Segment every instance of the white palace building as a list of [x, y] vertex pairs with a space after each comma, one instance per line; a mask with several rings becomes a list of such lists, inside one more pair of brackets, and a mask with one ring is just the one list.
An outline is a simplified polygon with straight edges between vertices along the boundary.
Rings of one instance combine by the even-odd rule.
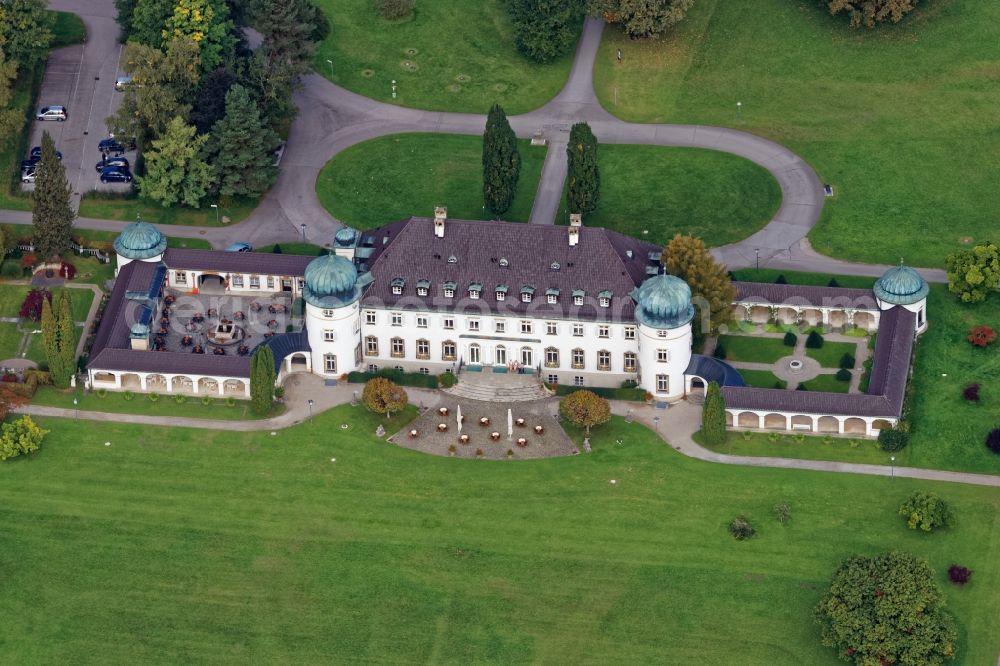
[[[838, 327], [857, 326], [879, 331], [870, 386], [866, 394], [840, 394], [748, 388], [734, 368], [719, 360], [692, 354], [693, 299], [687, 283], [663, 272], [660, 247], [606, 229], [583, 227], [576, 216], [568, 227], [448, 219], [443, 207], [431, 218], [414, 217], [362, 233], [346, 227], [337, 232], [331, 253], [317, 257], [166, 248], [166, 238], [152, 225], [139, 221], [127, 226], [116, 240], [117, 277], [87, 364], [91, 388], [238, 397], [249, 397], [249, 354], [261, 343], [273, 348], [279, 384], [292, 372], [311, 372], [334, 380], [349, 372], [392, 368], [429, 374], [490, 369], [536, 374], [545, 383], [614, 388], [631, 379], [662, 403], [677, 402], [715, 380], [723, 386], [731, 426], [871, 435], [900, 418], [914, 337], [926, 328], [926, 283], [913, 269], [893, 268], [869, 290], [737, 282], [734, 318], [753, 322], [774, 319]], [[292, 314], [295, 302], [304, 302], [300, 319]]]

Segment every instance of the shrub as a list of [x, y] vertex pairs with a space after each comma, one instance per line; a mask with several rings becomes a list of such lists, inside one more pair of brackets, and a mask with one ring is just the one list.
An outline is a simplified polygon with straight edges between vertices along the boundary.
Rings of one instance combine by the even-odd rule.
[[808, 388], [805, 383], [801, 383], [797, 385], [796, 390], [799, 391], [808, 391]]
[[839, 363], [839, 367], [846, 369], [853, 369], [856, 364], [856, 360], [854, 356], [846, 352], [841, 358]]
[[729, 530], [733, 537], [738, 540], [747, 540], [753, 537], [755, 533], [755, 530], [746, 518], [742, 516], [738, 516], [732, 520], [729, 526]]
[[212, 398], [208, 396], [203, 396], [201, 399], [201, 403], [206, 406], [208, 406], [212, 404]]
[[783, 274], [779, 274], [775, 280], [775, 284], [787, 284], [787, 280]]
[[805, 346], [811, 349], [817, 349], [822, 348], [824, 341], [823, 336], [814, 330], [809, 333], [807, 338]]
[[17, 420], [4, 423], [0, 427], [0, 460], [5, 460], [24, 454], [28, 454], [38, 450], [43, 439], [49, 431], [41, 429], [29, 416], [23, 416]]
[[38, 323], [41, 319], [43, 305], [43, 301], [46, 300], [52, 305], [52, 293], [43, 289], [31, 289], [24, 298], [19, 311], [19, 316]]
[[442, 388], [449, 388], [455, 385], [457, 381], [457, 379], [453, 373], [442, 373], [437, 377], [438, 383]]
[[132, 391], [125, 391], [122, 396], [124, 401], [130, 401], [134, 399], [135, 395]]
[[784, 336], [783, 341], [784, 345], [790, 347], [795, 347], [797, 343], [797, 335], [791, 331], [787, 331]]
[[715, 446], [725, 443], [727, 437], [725, 402], [717, 382], [710, 382], [707, 389], [707, 393], [702, 412], [702, 433], [707, 444]]
[[929, 533], [938, 528], [947, 526], [951, 521], [951, 513], [946, 503], [934, 493], [916, 491], [899, 508], [899, 515], [907, 519], [907, 524], [910, 529], [920, 529]]
[[836, 372], [835, 376], [838, 381], [847, 382], [851, 381], [852, 375], [851, 371], [845, 368], [841, 368]]
[[512, 449], [508, 449], [506, 454], [508, 459], [513, 458], [514, 454], [514, 452]]
[[150, 402], [157, 402], [159, 399], [160, 395], [154, 392], [153, 392], [146, 395]]
[[997, 332], [989, 326], [976, 326], [971, 329], [967, 339], [973, 346], [982, 347], [986, 347], [996, 341], [997, 337]]
[[449, 454], [454, 455], [456, 451], [457, 450], [455, 445], [454, 444], [450, 444], [448, 448], [448, 450]]
[[785, 525], [790, 521], [791, 514], [790, 505], [786, 502], [782, 502], [775, 505], [773, 509], [775, 514], [776, 519], [780, 524]]
[[988, 433], [985, 441], [986, 445], [993, 453], [1000, 454], [1000, 428], [995, 428]]
[[95, 391], [95, 394], [100, 398], [104, 398], [108, 395], [107, 389], [103, 388], [100, 388]]
[[909, 433], [904, 430], [896, 428], [890, 429], [881, 429], [878, 436], [878, 443], [881, 450], [888, 452], [900, 451], [907, 446], [908, 442]]
[[233, 397], [231, 396], [226, 398], [225, 402], [228, 407], [235, 407], [237, 404], [237, 400]]
[[415, 0], [373, 0], [376, 10], [383, 19], [390, 20], [396, 20], [404, 18], [413, 11]]
[[948, 575], [951, 582], [960, 585], [968, 583], [973, 572], [971, 569], [953, 563], [948, 570]]
[[633, 389], [638, 386], [638, 382], [633, 379], [626, 379], [621, 384], [621, 388], [626, 389]]
[[581, 390], [573, 393], [561, 400], [559, 406], [560, 414], [576, 426], [585, 429], [589, 436], [591, 427], [603, 424], [609, 421], [611, 416], [610, 405], [607, 400], [588, 390]]
[[482, 449], [481, 448], [477, 448], [475, 452], [475, 455], [478, 457], [482, 457], [484, 454]]
[[720, 359], [725, 359], [727, 355], [725, 347], [721, 342], [718, 342], [713, 352], [713, 357]]
[[828, 287], [839, 288], [840, 286], [839, 282], [834, 278], [832, 277], [828, 282]]
[[890, 22], [897, 23], [916, 6], [917, 0], [828, 0], [828, 8], [832, 16], [842, 12], [847, 12], [850, 17], [850, 24], [852, 28], [858, 28], [863, 25], [868, 28], [873, 28], [878, 23]]
[[75, 276], [77, 272], [75, 266], [71, 263], [62, 260], [59, 272], [60, 276], [67, 280], [72, 280]]
[[174, 401], [178, 404], [184, 404], [187, 400], [187, 396], [186, 396], [182, 394], [178, 394], [174, 396]]
[[963, 390], [963, 396], [966, 401], [973, 402], [979, 402], [980, 398], [979, 392], [980, 390], [980, 384], [974, 383], [966, 386]]

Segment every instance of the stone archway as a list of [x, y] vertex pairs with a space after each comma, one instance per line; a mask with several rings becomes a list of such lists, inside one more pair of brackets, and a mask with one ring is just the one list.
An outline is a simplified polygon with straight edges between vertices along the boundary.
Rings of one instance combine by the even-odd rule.
[[123, 373], [121, 376], [121, 383], [120, 385], [123, 390], [135, 391], [142, 390], [142, 386], [140, 376], [136, 373]]
[[836, 417], [830, 416], [821, 416], [818, 420], [817, 431], [825, 433], [840, 433], [839, 421]]
[[294, 352], [287, 357], [287, 370], [289, 373], [302, 372], [311, 372], [311, 361], [308, 354], [304, 352]]
[[805, 415], [793, 415], [791, 419], [791, 429], [794, 431], [807, 431], [811, 432], [813, 429], [813, 421], [812, 417]]
[[753, 412], [741, 412], [738, 416], [737, 423], [740, 428], [749, 428], [758, 429], [761, 427], [759, 415]]
[[787, 421], [785, 416], [777, 413], [771, 413], [764, 416], [764, 425], [765, 429], [783, 430], [787, 429]]
[[185, 393], [193, 391], [194, 383], [190, 377], [182, 375], [178, 375], [173, 377], [170, 383], [170, 391], [174, 393]]
[[207, 273], [199, 276], [198, 281], [199, 292], [210, 294], [221, 294], [225, 292], [225, 280], [221, 275], [213, 273]]
[[857, 417], [850, 417], [845, 420], [844, 428], [844, 432], [850, 434], [856, 434], [867, 435], [868, 431], [867, 424], [864, 419]]

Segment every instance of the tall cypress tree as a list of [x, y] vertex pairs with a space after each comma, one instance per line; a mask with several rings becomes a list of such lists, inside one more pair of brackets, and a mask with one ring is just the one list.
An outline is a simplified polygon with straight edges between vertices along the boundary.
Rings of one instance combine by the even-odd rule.
[[507, 211], [512, 204], [520, 171], [521, 159], [518, 150], [516, 137], [503, 110], [497, 103], [490, 109], [483, 138], [483, 189], [485, 206], [498, 217]]
[[724, 443], [727, 437], [725, 402], [717, 382], [710, 382], [707, 388], [707, 393], [702, 412], [702, 433], [707, 444], [712, 445], [718, 445]]
[[251, 405], [254, 412], [258, 414], [265, 414], [271, 409], [274, 393], [274, 386], [276, 378], [273, 353], [269, 345], [259, 345], [251, 357], [250, 381], [251, 399]]
[[32, 219], [34, 228], [34, 243], [39, 257], [44, 260], [68, 251], [71, 238], [72, 224], [76, 214], [70, 206], [70, 198], [71, 190], [65, 175], [65, 169], [57, 158], [53, 140], [47, 132], [43, 132], [41, 144], [41, 156], [38, 164], [33, 197]]
[[234, 84], [225, 95], [225, 117], [216, 123], [212, 130], [210, 145], [215, 156], [212, 161], [218, 177], [219, 192], [224, 196], [243, 196], [256, 197], [267, 191], [276, 179], [277, 171], [273, 164], [274, 160], [273, 153], [280, 140], [262, 118], [257, 104], [250, 96], [246, 88], [239, 84]]
[[597, 140], [588, 124], [581, 122], [572, 126], [567, 147], [568, 171], [568, 179], [567, 202], [570, 213], [588, 213], [596, 210], [600, 197], [600, 177], [597, 159]]
[[76, 339], [71, 300], [67, 289], [63, 289], [60, 294], [58, 306], [58, 352], [62, 374], [59, 378], [54, 377], [57, 386], [68, 386], [71, 378], [76, 369]]
[[59, 352], [59, 339], [60, 335], [58, 317], [54, 311], [49, 299], [43, 299], [41, 319], [41, 327], [43, 339], [43, 346], [50, 373], [54, 382], [64, 374], [62, 357]]

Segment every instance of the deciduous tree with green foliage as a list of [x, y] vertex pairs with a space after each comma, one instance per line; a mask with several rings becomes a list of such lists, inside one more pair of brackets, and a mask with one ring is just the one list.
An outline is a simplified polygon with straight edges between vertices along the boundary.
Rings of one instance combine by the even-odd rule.
[[381, 377], [374, 377], [366, 382], [362, 395], [362, 401], [369, 410], [375, 413], [385, 414], [388, 419], [393, 412], [397, 412], [405, 408], [408, 403], [408, 396], [405, 390], [387, 378]]
[[702, 412], [702, 433], [705, 440], [709, 445], [717, 446], [725, 443], [727, 438], [725, 401], [717, 382], [710, 382], [708, 386]]
[[514, 30], [514, 38], [517, 49], [528, 58], [539, 63], [548, 63], [565, 54], [573, 46], [579, 31], [579, 20], [582, 9], [580, 0], [508, 0], [508, 10]]
[[228, 56], [232, 54], [237, 42], [233, 33], [235, 28], [230, 16], [228, 4], [225, 0], [177, 0], [172, 14], [167, 18], [162, 35], [164, 43], [174, 40], [193, 41], [199, 46], [201, 71], [208, 71], [222, 65]]
[[850, 17], [851, 27], [857, 28], [863, 25], [872, 29], [876, 24], [887, 22], [897, 23], [902, 20], [905, 15], [914, 9], [918, 0], [828, 0], [828, 7], [832, 16], [845, 11]]
[[47, 0], [1, 0], [0, 5], [0, 48], [9, 61], [16, 63], [23, 68], [31, 67], [45, 58], [53, 39], [54, 14], [47, 10]]
[[[128, 21], [129, 28], [128, 37], [130, 42], [139, 44], [158, 49], [164, 44], [164, 31], [167, 21], [175, 11], [176, 4], [175, 0], [135, 0], [133, 8]], [[125, 24], [122, 19], [122, 6], [119, 4], [119, 25], [124, 29]], [[126, 4], [129, 0], [124, 0]]]
[[226, 95], [236, 79], [223, 66], [205, 73], [202, 77], [194, 94], [194, 103], [191, 110], [190, 117], [191, 122], [201, 134], [210, 132], [213, 126], [225, 116]]
[[516, 137], [503, 110], [498, 104], [494, 104], [489, 112], [483, 137], [483, 183], [484, 203], [487, 209], [499, 217], [509, 209], [513, 201], [520, 172], [521, 158], [518, 150]]
[[202, 200], [214, 185], [214, 175], [212, 169], [203, 158], [202, 151], [209, 135], [197, 135], [195, 128], [185, 123], [181, 117], [175, 117], [168, 125], [162, 137], [153, 141], [150, 150], [146, 155], [146, 176], [137, 177], [140, 190], [145, 197], [160, 202], [165, 208], [178, 203], [199, 208]]
[[0, 428], [0, 461], [30, 453], [38, 450], [45, 436], [49, 431], [40, 428], [29, 416], [25, 415], [16, 420], [2, 424]]
[[950, 616], [945, 612], [942, 594], [927, 563], [907, 553], [889, 552], [873, 556], [858, 555], [843, 561], [833, 576], [830, 589], [817, 606], [815, 616], [822, 629], [822, 644], [836, 649], [839, 656], [860, 666], [876, 666], [880, 664], [919, 666], [938, 666], [954, 658], [957, 644], [957, 635]]
[[225, 196], [257, 197], [268, 190], [277, 177], [277, 169], [274, 165], [274, 151], [281, 141], [262, 118], [257, 105], [242, 85], [234, 84], [225, 96], [226, 107], [225, 116], [213, 127], [209, 144], [212, 165], [216, 173], [219, 193]]
[[4, 145], [11, 137], [15, 135], [22, 125], [23, 121], [23, 112], [12, 104], [13, 86], [17, 72], [17, 63], [8, 59], [0, 49], [0, 145]]
[[657, 38], [683, 19], [695, 0], [588, 0], [587, 10], [590, 15], [602, 19], [607, 23], [620, 24], [624, 32], [630, 39]]
[[584, 428], [589, 436], [591, 427], [607, 423], [611, 415], [609, 402], [605, 399], [588, 390], [577, 390], [560, 400], [559, 410], [562, 416], [578, 427]]
[[571, 128], [567, 148], [568, 169], [567, 200], [568, 212], [585, 214], [596, 210], [600, 197], [600, 175], [598, 163], [598, 142], [588, 123], [575, 123]]
[[717, 333], [720, 326], [731, 319], [731, 308], [736, 295], [736, 291], [729, 276], [726, 266], [717, 262], [699, 238], [677, 234], [667, 245], [663, 253], [661, 260], [668, 273], [685, 280], [692, 290], [693, 301], [700, 326], [695, 327], [695, 335], [709, 335]]
[[251, 357], [250, 379], [251, 407], [254, 412], [261, 415], [266, 414], [270, 411], [273, 403], [276, 376], [274, 356], [272, 350], [268, 345], [262, 344], [257, 347]]
[[37, 166], [35, 188], [32, 194], [32, 211], [33, 237], [36, 251], [41, 259], [46, 260], [54, 256], [63, 254], [69, 250], [73, 223], [76, 215], [70, 204], [71, 190], [65, 175], [65, 169], [56, 155], [54, 143], [48, 132], [43, 132], [41, 143], [41, 156]]
[[941, 527], [947, 526], [951, 520], [951, 513], [949, 507], [940, 497], [933, 493], [916, 491], [900, 506], [899, 515], [906, 518], [909, 529], [919, 529], [929, 532]]
[[968, 303], [982, 302], [990, 292], [995, 291], [1000, 283], [1000, 247], [992, 241], [987, 241], [978, 244], [970, 249], [950, 254], [945, 258], [950, 292], [959, 296], [962, 301]]

